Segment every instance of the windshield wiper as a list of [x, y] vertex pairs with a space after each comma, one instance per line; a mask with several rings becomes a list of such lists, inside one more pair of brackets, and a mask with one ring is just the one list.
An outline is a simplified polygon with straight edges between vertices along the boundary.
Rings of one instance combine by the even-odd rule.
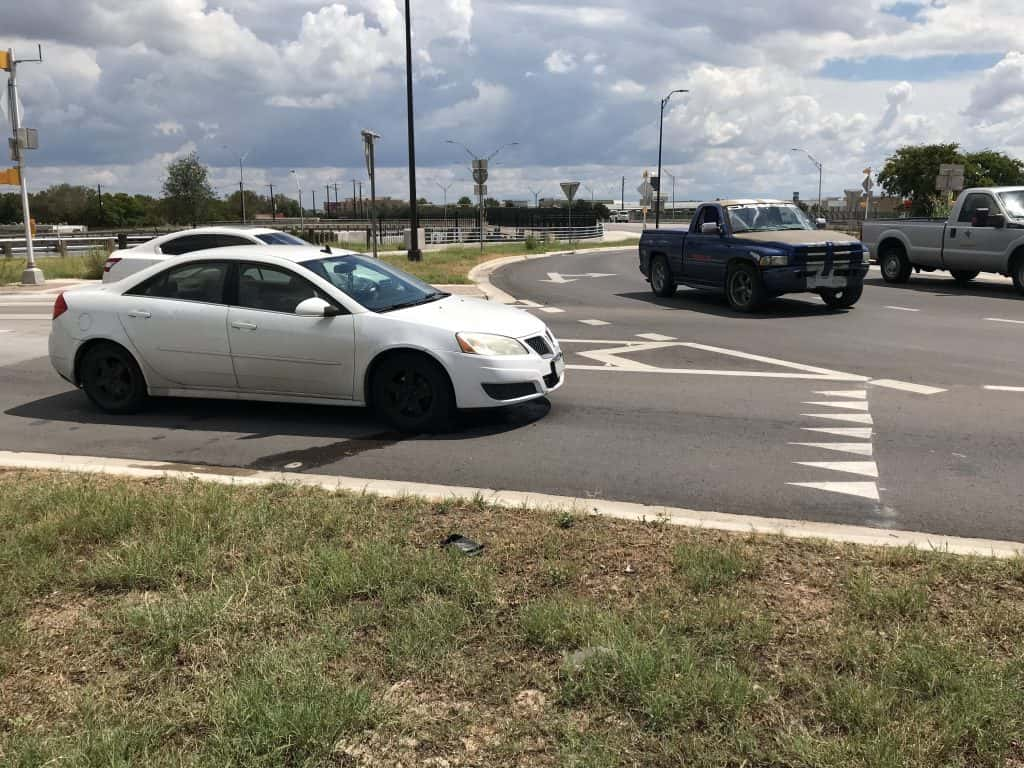
[[419, 299], [401, 303], [385, 308], [376, 311], [381, 312], [389, 312], [401, 309], [408, 308], [425, 304], [445, 298], [451, 295], [450, 293], [441, 291], [435, 291]]

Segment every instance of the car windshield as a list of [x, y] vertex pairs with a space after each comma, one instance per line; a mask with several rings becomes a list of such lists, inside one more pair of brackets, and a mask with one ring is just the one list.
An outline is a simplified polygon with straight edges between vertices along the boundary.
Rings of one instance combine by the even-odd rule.
[[1016, 219], [1024, 219], [1024, 190], [1015, 190], [1013, 191], [999, 193], [999, 196], [1009, 216]]
[[386, 312], [435, 301], [450, 295], [441, 291], [411, 275], [378, 260], [358, 254], [349, 254], [326, 257], [301, 263], [305, 267], [326, 280], [364, 307], [374, 312]]
[[256, 234], [256, 238], [269, 245], [296, 245], [307, 246], [311, 244], [295, 236], [282, 232], [271, 232], [267, 233]]
[[749, 204], [751, 205], [731, 206], [727, 208], [732, 233], [787, 230], [813, 230], [814, 226], [798, 206], [790, 204]]

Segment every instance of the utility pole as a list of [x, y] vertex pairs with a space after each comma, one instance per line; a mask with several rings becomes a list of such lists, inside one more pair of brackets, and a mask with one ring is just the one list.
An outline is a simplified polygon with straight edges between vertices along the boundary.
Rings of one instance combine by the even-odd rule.
[[666, 97], [661, 100], [661, 106], [659, 128], [658, 171], [657, 182], [657, 186], [655, 190], [655, 206], [656, 228], [660, 228], [661, 190], [662, 156], [663, 136], [663, 125], [665, 108], [669, 102], [673, 94], [678, 93], [688, 93], [688, 89], [677, 89], [670, 92]]
[[359, 207], [359, 217], [365, 217], [366, 213], [365, 206], [363, 198], [363, 185], [362, 181], [358, 181]]
[[276, 199], [274, 196], [273, 188], [274, 186], [271, 182], [264, 186], [269, 187], [269, 191], [270, 195], [272, 210], [272, 219], [276, 221], [277, 208], [276, 207]]
[[405, 0], [406, 67], [407, 83], [407, 115], [408, 137], [409, 172], [410, 216], [410, 243], [407, 253], [408, 261], [422, 261], [422, 254], [419, 247], [419, 227], [418, 204], [416, 190], [416, 173], [415, 150], [413, 81], [412, 64], [410, 0]]
[[370, 183], [370, 209], [372, 253], [374, 259], [378, 258], [376, 207], [375, 188], [375, 142], [380, 136], [372, 131], [367, 129], [361, 132], [364, 143], [364, 151]]
[[333, 184], [334, 189], [335, 207], [335, 218], [341, 218], [341, 211], [339, 194], [338, 183]]
[[101, 226], [103, 219], [103, 210], [102, 187], [98, 182], [97, 187], [98, 204], [99, 212], [99, 219]]
[[300, 218], [300, 231], [304, 229], [304, 212], [302, 204], [302, 191], [298, 176], [295, 170], [293, 169], [289, 171], [295, 180], [297, 189]]
[[312, 198], [312, 209], [315, 216], [316, 213], [316, 208], [315, 193], [315, 189], [311, 190]]
[[325, 188], [325, 197], [326, 201], [324, 211], [325, 217], [327, 216], [330, 204], [330, 185], [326, 183]]
[[539, 208], [539, 190], [533, 190], [531, 187], [530, 191], [533, 195], [535, 199], [535, 208]]
[[16, 169], [20, 187], [26, 244], [27, 259], [21, 282], [25, 285], [39, 285], [45, 282], [44, 273], [37, 267], [34, 256], [31, 218], [25, 170], [25, 150], [37, 148], [36, 132], [31, 129], [22, 129], [20, 109], [17, 93], [17, 67], [19, 63], [42, 62], [41, 46], [39, 46], [38, 58], [17, 60], [14, 56], [13, 50], [9, 49], [5, 52], [0, 52], [0, 68], [9, 70], [8, 91], [8, 112], [10, 119], [13, 137], [10, 143], [13, 158], [17, 163]]
[[624, 191], [625, 187], [625, 180], [626, 182], [625, 176], [622, 175], [621, 186], [620, 211], [625, 211]]
[[802, 152], [807, 156], [817, 169], [819, 177], [818, 192], [817, 216], [820, 217], [822, 214], [822, 186], [823, 164], [819, 161], [806, 150], [801, 148], [792, 148], [791, 151], [796, 152]]

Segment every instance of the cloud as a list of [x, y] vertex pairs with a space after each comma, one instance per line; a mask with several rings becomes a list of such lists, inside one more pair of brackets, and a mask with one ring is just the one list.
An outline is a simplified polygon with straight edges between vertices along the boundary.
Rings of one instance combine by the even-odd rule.
[[451, 129], [481, 121], [497, 119], [509, 103], [511, 97], [509, 89], [502, 85], [477, 80], [472, 83], [477, 95], [458, 102], [452, 106], [432, 112], [420, 121], [420, 125], [427, 130]]
[[559, 49], [553, 51], [545, 60], [545, 65], [548, 71], [554, 74], [566, 74], [576, 69], [577, 64], [573, 54], [563, 50]]
[[154, 127], [154, 132], [163, 136], [168, 136], [180, 134], [184, 130], [184, 126], [178, 122], [169, 120], [157, 123]]
[[888, 103], [888, 107], [878, 126], [878, 130], [882, 131], [886, 131], [892, 128], [900, 116], [904, 106], [909, 103], [912, 97], [913, 90], [911, 84], [905, 81], [892, 86], [886, 93], [886, 99]]
[[1024, 106], [1024, 53], [1017, 51], [1010, 51], [998, 64], [986, 71], [980, 81], [972, 88], [970, 102], [966, 111], [968, 115], [981, 120], [988, 120], [1014, 115], [1019, 116]]
[[642, 96], [646, 93], [646, 89], [640, 84], [635, 81], [628, 79], [623, 79], [615, 82], [610, 89], [613, 94], [630, 98], [634, 98]]

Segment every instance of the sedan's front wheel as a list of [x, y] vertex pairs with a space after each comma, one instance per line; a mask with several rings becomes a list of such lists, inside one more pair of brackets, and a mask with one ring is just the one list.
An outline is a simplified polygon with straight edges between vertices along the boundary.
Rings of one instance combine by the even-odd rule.
[[122, 347], [112, 343], [99, 343], [87, 350], [80, 366], [79, 377], [83, 389], [91, 401], [103, 410], [112, 413], [133, 413], [141, 407], [147, 396], [146, 384], [140, 368], [130, 353]]
[[399, 354], [386, 359], [375, 371], [371, 387], [372, 402], [379, 416], [400, 432], [417, 433], [441, 431], [449, 425], [454, 407], [454, 399], [449, 379], [438, 364], [417, 354]]

